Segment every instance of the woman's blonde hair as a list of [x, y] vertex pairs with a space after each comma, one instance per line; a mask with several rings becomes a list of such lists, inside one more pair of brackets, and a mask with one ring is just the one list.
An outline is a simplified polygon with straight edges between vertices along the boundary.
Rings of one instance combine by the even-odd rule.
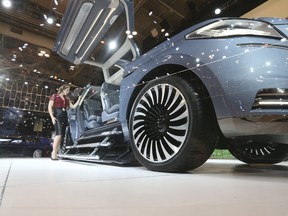
[[63, 85], [60, 87], [59, 86], [58, 93], [58, 94], [62, 93], [64, 90], [70, 88], [70, 86], [65, 84]]

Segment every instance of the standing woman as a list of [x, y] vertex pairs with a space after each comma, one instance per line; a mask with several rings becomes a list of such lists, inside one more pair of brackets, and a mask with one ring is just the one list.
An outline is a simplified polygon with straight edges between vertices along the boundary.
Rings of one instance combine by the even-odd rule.
[[76, 108], [80, 101], [81, 97], [82, 96], [79, 96], [77, 102], [73, 105], [67, 96], [70, 90], [70, 86], [68, 85], [62, 85], [59, 89], [57, 94], [54, 94], [50, 96], [48, 107], [48, 111], [50, 115], [53, 124], [55, 128], [56, 133], [54, 139], [53, 146], [53, 150], [51, 154], [51, 159], [53, 160], [57, 160], [57, 153], [60, 147], [61, 141], [65, 134], [66, 127], [68, 123], [67, 110], [68, 108], [72, 108], [72, 109]]

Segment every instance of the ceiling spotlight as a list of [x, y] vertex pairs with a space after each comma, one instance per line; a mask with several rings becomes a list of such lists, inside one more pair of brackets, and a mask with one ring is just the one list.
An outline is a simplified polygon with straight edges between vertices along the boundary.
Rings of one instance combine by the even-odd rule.
[[2, 0], [2, 5], [7, 8], [9, 8], [13, 5], [12, 4], [11, 0]]
[[221, 9], [220, 8], [216, 8], [218, 9], [215, 9], [215, 14], [218, 15], [221, 13]]
[[48, 17], [46, 21], [47, 21], [48, 24], [53, 24], [54, 22], [53, 18], [49, 17]]
[[38, 50], [37, 55], [41, 57], [48, 57], [46, 58], [50, 57], [50, 51], [47, 49], [42, 47], [41, 49], [39, 46]]

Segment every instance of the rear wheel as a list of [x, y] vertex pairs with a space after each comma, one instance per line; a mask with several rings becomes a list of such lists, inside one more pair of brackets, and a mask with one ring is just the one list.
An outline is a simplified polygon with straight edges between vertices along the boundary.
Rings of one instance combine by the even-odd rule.
[[233, 156], [239, 160], [246, 163], [251, 164], [273, 164], [281, 162], [288, 158], [288, 145], [275, 143], [266, 143], [254, 141], [244, 141], [240, 140], [236, 141], [234, 139], [233, 143], [232, 143], [228, 145], [228, 149]]
[[33, 154], [33, 158], [41, 158], [42, 156], [42, 150], [37, 149], [35, 150], [34, 150]]
[[218, 137], [216, 131], [214, 116], [212, 111], [205, 105], [205, 101], [200, 99], [197, 93], [190, 84], [181, 78], [177, 77], [164, 78], [152, 81], [142, 89], [135, 101], [130, 116], [130, 120], [129, 124], [132, 149], [137, 159], [142, 165], [151, 170], [166, 172], [182, 172], [196, 168], [203, 164], [210, 156], [214, 149]]

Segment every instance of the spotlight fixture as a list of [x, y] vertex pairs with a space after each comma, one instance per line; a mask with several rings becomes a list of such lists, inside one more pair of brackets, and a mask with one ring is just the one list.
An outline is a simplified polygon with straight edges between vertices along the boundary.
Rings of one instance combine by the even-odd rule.
[[44, 57], [49, 58], [50, 56], [50, 51], [48, 49], [44, 48], [38, 48], [38, 50], [37, 55], [41, 57]]
[[51, 25], [51, 24], [55, 23], [54, 22], [53, 18], [49, 17], [48, 17], [46, 21], [47, 21], [47, 23]]
[[221, 9], [220, 8], [216, 8], [214, 12], [217, 16], [218, 15], [221, 13]]
[[50, 16], [48, 16], [45, 14], [43, 14], [44, 18], [49, 25], [53, 24], [54, 22], [54, 18]]
[[11, 0], [2, 0], [2, 5], [7, 8], [11, 8], [12, 7], [12, 3]]

